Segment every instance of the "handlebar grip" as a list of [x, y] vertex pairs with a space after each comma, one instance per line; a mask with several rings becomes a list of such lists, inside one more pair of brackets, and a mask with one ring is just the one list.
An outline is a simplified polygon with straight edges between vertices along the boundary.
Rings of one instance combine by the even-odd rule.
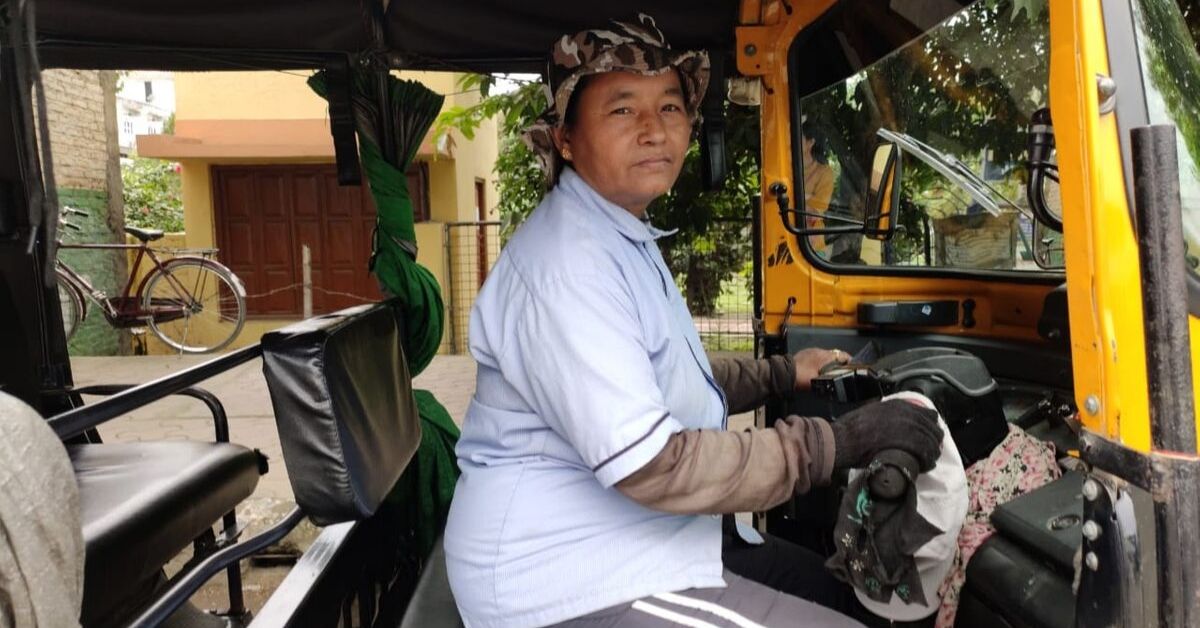
[[[897, 449], [891, 449], [879, 452], [874, 459], [887, 462], [874, 471], [868, 481], [871, 496], [878, 500], [887, 501], [899, 499], [907, 492], [909, 477], [916, 478], [920, 471], [919, 461], [912, 455], [905, 451]], [[902, 468], [908, 472], [907, 476], [897, 467]]]

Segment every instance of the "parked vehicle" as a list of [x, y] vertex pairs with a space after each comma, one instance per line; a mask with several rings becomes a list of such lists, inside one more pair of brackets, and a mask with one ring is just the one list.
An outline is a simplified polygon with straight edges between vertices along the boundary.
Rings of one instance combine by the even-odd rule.
[[[197, 254], [175, 255], [165, 260], [148, 244], [163, 237], [163, 231], [126, 226], [124, 231], [138, 240], [138, 244], [86, 243], [58, 243], [59, 250], [131, 250], [136, 252], [125, 286], [120, 295], [110, 296], [95, 288], [88, 279], [61, 260], [56, 260], [56, 274], [65, 336], [69, 340], [88, 315], [89, 300], [98, 306], [110, 325], [117, 328], [147, 327], [166, 345], [179, 353], [196, 354], [218, 351], [238, 337], [246, 318], [245, 291], [243, 284], [231, 270], [213, 259], [216, 250], [201, 251]], [[140, 272], [143, 259], [153, 268], [144, 275]], [[62, 220], [63, 227], [73, 227], [69, 220]], [[64, 209], [67, 216], [79, 210]]]

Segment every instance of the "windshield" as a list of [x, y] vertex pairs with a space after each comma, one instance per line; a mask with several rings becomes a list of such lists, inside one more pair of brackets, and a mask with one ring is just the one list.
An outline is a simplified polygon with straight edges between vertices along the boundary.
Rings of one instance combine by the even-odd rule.
[[1187, 263], [1194, 271], [1200, 264], [1200, 56], [1197, 52], [1197, 36], [1200, 32], [1200, 3], [1195, 0], [1139, 0], [1134, 3], [1139, 54], [1150, 124], [1174, 124], [1177, 130], [1177, 146], [1184, 236], [1187, 248]]
[[[898, 144], [902, 152], [901, 196], [896, 231], [889, 241], [877, 241], [855, 233], [807, 237], [805, 244], [813, 255], [833, 264], [1031, 271], [1061, 266], [1061, 237], [1038, 227], [1028, 211], [1025, 191], [1027, 133], [1032, 113], [1048, 105], [1048, 11], [1045, 0], [980, 0], [859, 73], [799, 100], [805, 208], [808, 212], [862, 218], [871, 154], [885, 137]], [[810, 217], [808, 225], [819, 227], [837, 223]], [[796, 71], [803, 72], [803, 60], [798, 59]]]

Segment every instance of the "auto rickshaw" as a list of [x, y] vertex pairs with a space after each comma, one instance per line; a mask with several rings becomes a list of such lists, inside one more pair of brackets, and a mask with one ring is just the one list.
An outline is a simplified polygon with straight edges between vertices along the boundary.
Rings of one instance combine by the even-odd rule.
[[[554, 36], [638, 11], [653, 14], [677, 46], [710, 50], [715, 70], [700, 135], [708, 184], [719, 187], [724, 167], [723, 104], [727, 99], [761, 108], [761, 196], [754, 212], [756, 351], [769, 355], [822, 345], [855, 355], [852, 365], [823, 374], [811, 396], [773, 402], [758, 414], [762, 424], [789, 413], [834, 415], [856, 403], [901, 389], [921, 390], [940, 403], [961, 451], [983, 458], [1010, 423], [1055, 446], [1063, 475], [992, 513], [996, 531], [967, 564], [956, 626], [1194, 626], [1200, 620], [1200, 460], [1197, 456], [1194, 366], [1200, 310], [1200, 92], [1200, 10], [1191, 0], [762, 0], [591, 4], [292, 0], [246, 3], [220, 0], [198, 7], [174, 0], [29, 0], [5, 3], [5, 40], [0, 56], [0, 348], [0, 390], [29, 404], [45, 418], [81, 464], [158, 459], [164, 484], [81, 485], [87, 559], [83, 624], [160, 626], [216, 573], [230, 574], [230, 621], [250, 622], [241, 600], [238, 563], [281, 538], [305, 516], [327, 527], [255, 618], [252, 625], [459, 626], [440, 556], [413, 556], [384, 496], [417, 448], [409, 369], [396, 347], [398, 323], [387, 305], [367, 306], [305, 321], [189, 370], [149, 383], [93, 389], [107, 398], [84, 406], [72, 379], [53, 274], [54, 211], [46, 200], [48, 163], [37, 144], [39, 68], [218, 70], [238, 68], [324, 70], [344, 79], [350, 68], [540, 72], [546, 45]], [[260, 456], [231, 444], [221, 404], [196, 385], [238, 364], [261, 359], [272, 386], [373, 399], [360, 414], [306, 403], [297, 395], [273, 407], [282, 434], [316, 424], [368, 435], [394, 455], [285, 456], [300, 507], [259, 536], [241, 538], [232, 512], [267, 468]], [[104, 422], [172, 393], [196, 396], [213, 409], [217, 440], [160, 449], [102, 444], [95, 429]], [[827, 551], [835, 488], [754, 516], [762, 530]], [[331, 88], [330, 115], [340, 171], [351, 182], [356, 166], [348, 92]], [[196, 553], [183, 572], [164, 582], [160, 568], [190, 544]], [[806, 189], [806, 177], [822, 167], [836, 182], [825, 199]], [[353, 488], [350, 499], [326, 490], [329, 476]], [[357, 369], [345, 355], [369, 355], [376, 369]], [[186, 468], [162, 461], [203, 460]]]

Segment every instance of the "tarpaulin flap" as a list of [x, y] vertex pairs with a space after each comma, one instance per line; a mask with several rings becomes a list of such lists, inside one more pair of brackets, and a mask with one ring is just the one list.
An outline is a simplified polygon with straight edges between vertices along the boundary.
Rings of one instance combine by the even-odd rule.
[[371, 44], [372, 14], [384, 15], [383, 46], [406, 69], [540, 72], [551, 41], [561, 34], [604, 24], [609, 18], [628, 18], [640, 11], [653, 15], [676, 47], [728, 49], [732, 43], [738, 3], [734, 0], [639, 2], [620, 0], [598, 3], [568, 3], [555, 0], [488, 2], [481, 0], [442, 0], [438, 2], [391, 0], [381, 13], [374, 0], [34, 0], [42, 61], [48, 67], [202, 70], [317, 68], [330, 58], [380, 50]]
[[[265, 59], [250, 59], [252, 66], [275, 57], [277, 63], [290, 66], [289, 58], [303, 59], [335, 53], [355, 52], [369, 49], [369, 23], [365, 2], [374, 0], [170, 0], [34, 0], [39, 38], [47, 66], [63, 64], [108, 67], [127, 66], [170, 69], [237, 69], [230, 59], [218, 60], [223, 52], [237, 51], [253, 58], [257, 52]], [[205, 60], [208, 52], [215, 53], [213, 62]]]

